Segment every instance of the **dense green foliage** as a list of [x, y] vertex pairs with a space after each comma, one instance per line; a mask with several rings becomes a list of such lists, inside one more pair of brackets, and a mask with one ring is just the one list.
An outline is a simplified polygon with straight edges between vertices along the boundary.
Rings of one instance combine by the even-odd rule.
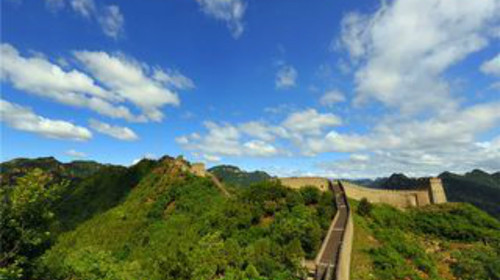
[[460, 176], [449, 172], [442, 173], [439, 177], [442, 179], [444, 188], [446, 192], [448, 200], [455, 202], [468, 202], [489, 213], [500, 220], [500, 173], [490, 174], [479, 170], [475, 170]]
[[[376, 241], [376, 245], [361, 250], [370, 256], [373, 268], [373, 272], [377, 279], [410, 279], [414, 280], [427, 279], [451, 279], [445, 275], [449, 272], [458, 279], [492, 280], [499, 279], [500, 269], [500, 222], [474, 207], [467, 204], [447, 204], [443, 205], [432, 205], [422, 208], [411, 209], [404, 212], [386, 205], [374, 205], [369, 215], [355, 215], [355, 226], [370, 233]], [[361, 203], [353, 202], [359, 214]]]
[[72, 180], [70, 185], [64, 192], [60, 201], [58, 201], [54, 210], [57, 215], [57, 219], [53, 226], [57, 232], [73, 229], [78, 224], [95, 215], [103, 212], [119, 204], [140, 180], [150, 172], [158, 164], [154, 161], [145, 159], [137, 164], [129, 168], [118, 166], [105, 166], [96, 172], [80, 180]]
[[41, 157], [43, 158], [30, 159], [20, 158], [5, 162], [0, 163], [0, 172], [2, 175], [2, 180], [0, 181], [0, 185], [11, 185], [15, 183], [16, 178], [20, 177], [33, 170], [34, 169], [39, 169], [49, 174], [56, 179], [77, 179], [86, 177], [96, 172], [106, 166], [93, 161], [75, 161], [68, 163], [62, 163], [51, 157]]
[[247, 187], [254, 183], [265, 181], [271, 179], [271, 176], [265, 172], [261, 171], [246, 172], [242, 170], [237, 167], [229, 165], [218, 165], [207, 170], [216, 176], [220, 180], [226, 184], [242, 187]]
[[[209, 179], [196, 177], [185, 172], [170, 160], [159, 163], [143, 163], [130, 168], [105, 168], [72, 186], [66, 187], [61, 193], [66, 197], [57, 201], [54, 209], [67, 209], [54, 217], [60, 221], [45, 221], [41, 224], [61, 229], [60, 224], [74, 225], [71, 221], [79, 224], [75, 229], [60, 233], [55, 243], [41, 256], [42, 249], [31, 259], [30, 279], [236, 279], [298, 279], [305, 273], [301, 263], [304, 257], [314, 258], [334, 214], [333, 195], [309, 188], [300, 192], [283, 187], [277, 182], [262, 182], [237, 191], [231, 198], [222, 195]], [[82, 217], [78, 208], [89, 207], [93, 212]], [[122, 184], [136, 181], [135, 186], [129, 187]], [[73, 204], [77, 210], [70, 211]], [[123, 192], [117, 196], [114, 192]], [[97, 206], [106, 205], [103, 209]], [[13, 276], [9, 279], [19, 279]]]
[[49, 230], [49, 226], [54, 217], [53, 208], [53, 204], [58, 198], [61, 192], [67, 185], [63, 184], [54, 183], [51, 176], [43, 173], [39, 168], [34, 170], [19, 178], [14, 186], [0, 188], [0, 245], [0, 278], [20, 278], [29, 276], [29, 267], [34, 258], [38, 257], [47, 247], [51, 239], [51, 233]]
[[369, 216], [371, 213], [373, 207], [371, 203], [365, 198], [364, 198], [362, 199], [361, 199], [359, 204], [357, 208], [357, 213], [362, 216]]

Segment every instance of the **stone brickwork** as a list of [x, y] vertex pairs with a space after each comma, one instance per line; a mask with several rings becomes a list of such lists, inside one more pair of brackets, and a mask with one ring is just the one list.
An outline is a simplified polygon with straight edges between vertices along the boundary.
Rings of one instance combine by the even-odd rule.
[[191, 163], [190, 171], [194, 174], [201, 177], [205, 177], [207, 172], [206, 173], [205, 164], [203, 163], [193, 163], [192, 165]]
[[342, 180], [342, 184], [348, 197], [353, 199], [360, 200], [364, 198], [373, 203], [385, 203], [400, 208], [413, 207], [417, 207], [432, 204], [443, 203], [447, 202], [445, 193], [440, 178], [431, 178], [422, 181], [423, 186], [416, 190], [385, 190], [373, 189], [360, 186]]
[[430, 178], [429, 183], [430, 181], [430, 188], [429, 190], [431, 199], [431, 203], [435, 204], [446, 203], [447, 201], [446, 195], [440, 178]]
[[350, 271], [351, 257], [353, 240], [354, 228], [353, 220], [352, 215], [350, 208], [349, 209], [349, 217], [345, 228], [343, 241], [342, 246], [340, 252], [338, 265], [340, 265], [336, 271], [336, 279], [341, 280], [350, 280]]
[[286, 178], [279, 178], [280, 181], [282, 185], [293, 189], [299, 189], [308, 186], [313, 186], [318, 188], [322, 191], [327, 191], [328, 189], [329, 183], [328, 179], [319, 177], [288, 177]]

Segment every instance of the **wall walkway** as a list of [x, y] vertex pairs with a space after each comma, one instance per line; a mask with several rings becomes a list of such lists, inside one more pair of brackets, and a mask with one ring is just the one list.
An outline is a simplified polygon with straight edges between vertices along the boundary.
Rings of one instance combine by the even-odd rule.
[[314, 279], [319, 280], [348, 280], [350, 269], [350, 259], [352, 244], [352, 235], [353, 231], [352, 220], [349, 204], [343, 188], [340, 183], [335, 183], [329, 182], [329, 186], [335, 195], [335, 201], [337, 208], [337, 212], [330, 226], [329, 230], [315, 261], [316, 269]]

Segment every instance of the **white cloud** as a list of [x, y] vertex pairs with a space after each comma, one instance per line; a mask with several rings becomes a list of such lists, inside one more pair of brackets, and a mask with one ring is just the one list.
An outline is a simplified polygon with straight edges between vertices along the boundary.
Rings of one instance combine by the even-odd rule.
[[91, 128], [99, 132], [120, 140], [129, 141], [134, 141], [139, 139], [139, 138], [134, 131], [127, 127], [115, 126], [106, 123], [91, 119], [89, 122]]
[[4, 100], [0, 100], [0, 120], [9, 126], [15, 129], [35, 133], [49, 138], [62, 139], [84, 141], [88, 140], [92, 138], [92, 133], [87, 128], [79, 126], [69, 122], [60, 120], [55, 120], [36, 115], [31, 109]]
[[307, 110], [295, 112], [289, 115], [283, 122], [283, 127], [288, 130], [294, 133], [299, 133], [305, 135], [317, 135], [321, 133], [323, 129], [328, 127], [340, 125], [342, 123], [341, 119], [337, 116], [333, 114], [329, 113], [323, 114], [319, 113], [314, 109], [307, 109]]
[[322, 114], [313, 109], [306, 110], [290, 113], [281, 123], [274, 125], [259, 121], [250, 121], [234, 125], [226, 123], [220, 124], [209, 122], [204, 123], [207, 132], [204, 136], [196, 133], [175, 138], [176, 142], [185, 149], [211, 155], [238, 156], [267, 157], [291, 154], [283, 147], [279, 147], [282, 141], [288, 142], [291, 141], [298, 145], [308, 137], [320, 135], [327, 128], [340, 124], [340, 119], [336, 116], [332, 114]]
[[119, 6], [115, 5], [110, 5], [103, 8], [101, 12], [98, 16], [98, 20], [104, 33], [108, 36], [116, 39], [123, 33], [124, 27], [124, 21], [125, 23], [124, 17], [121, 12]]
[[275, 87], [278, 89], [286, 89], [291, 88], [296, 86], [296, 80], [298, 76], [298, 72], [297, 71], [293, 66], [289, 65], [282, 65], [276, 74], [275, 83]]
[[220, 157], [206, 154], [204, 154], [203, 157], [203, 159], [209, 162], [220, 162], [221, 160], [221, 158]]
[[80, 107], [85, 107], [95, 111], [103, 115], [114, 118], [122, 118], [131, 121], [145, 121], [145, 116], [135, 116], [125, 106], [112, 104], [123, 101], [123, 97], [116, 93], [107, 90], [97, 85], [91, 77], [82, 72], [75, 69], [66, 71], [57, 65], [40, 56], [24, 57], [12, 46], [8, 44], [1, 44], [1, 50], [2, 62], [0, 65], [0, 77], [2, 82], [7, 81], [11, 83], [17, 89], [51, 99], [64, 104]]
[[379, 10], [370, 16], [351, 12], [342, 19], [342, 33], [339, 44], [348, 50], [354, 65], [360, 65], [355, 72], [357, 103], [361, 103], [373, 98], [389, 106], [399, 108], [402, 112], [411, 114], [425, 110], [452, 110], [458, 104], [450, 95], [450, 86], [442, 76], [445, 71], [470, 54], [487, 46], [490, 34], [486, 31], [492, 27], [493, 22], [500, 19], [500, 6], [496, 0], [482, 0], [465, 2], [444, 0], [399, 0], [390, 2], [383, 2]]
[[247, 5], [245, 1], [241, 0], [196, 0], [204, 13], [218, 20], [224, 21], [229, 29], [234, 38], [240, 37], [244, 30], [243, 18]]
[[71, 0], [70, 3], [73, 10], [79, 14], [83, 16], [88, 18], [92, 16], [96, 11], [96, 6], [94, 0]]
[[345, 97], [343, 93], [338, 90], [333, 90], [326, 92], [320, 99], [320, 105], [330, 107], [337, 103], [340, 103], [345, 101]]
[[176, 88], [182, 90], [192, 89], [196, 87], [192, 80], [176, 70], [169, 70], [165, 71], [158, 68], [154, 70], [153, 79], [166, 85], [167, 86]]
[[243, 144], [243, 147], [247, 150], [246, 153], [252, 156], [259, 156], [264, 157], [271, 156], [279, 154], [279, 152], [276, 147], [273, 146], [273, 145], [260, 140], [253, 140], [247, 142]]
[[84, 158], [88, 156], [85, 153], [77, 151], [73, 149], [71, 149], [67, 151], [66, 150], [65, 155], [66, 155], [73, 158]]
[[482, 64], [480, 69], [483, 73], [491, 75], [500, 77], [500, 53], [490, 60], [487, 61]]
[[74, 56], [82, 62], [91, 73], [97, 79], [119, 95], [141, 108], [149, 120], [160, 121], [163, 119], [163, 114], [159, 108], [165, 105], [179, 105], [180, 101], [177, 94], [149, 75], [148, 70], [148, 66], [121, 55], [113, 55], [103, 52], [77, 51]]
[[269, 141], [273, 140], [275, 137], [275, 129], [261, 122], [256, 121], [253, 121], [249, 122], [243, 123], [239, 125], [239, 130], [244, 133], [262, 140]]
[[244, 156], [267, 157], [279, 154], [281, 152], [270, 143], [257, 139], [253, 139], [245, 141], [246, 132], [240, 131], [239, 127], [228, 124], [219, 124], [212, 122], [205, 122], [204, 125], [208, 131], [206, 135], [201, 136], [196, 133], [190, 135], [177, 137], [175, 141], [185, 149], [193, 151], [200, 152], [205, 155], [218, 156], [222, 155], [227, 156]]
[[[99, 23], [104, 34], [114, 39], [117, 39], [123, 34], [125, 21], [124, 17], [120, 10], [119, 6], [115, 5], [108, 5], [100, 6], [96, 5], [95, 0], [71, 0], [70, 3], [72, 10], [85, 18], [96, 21]], [[48, 2], [61, 2], [64, 0], [45, 0]], [[60, 10], [64, 7], [62, 6], [57, 10]]]
[[474, 105], [461, 110], [424, 120], [412, 120], [386, 119], [375, 126], [372, 131], [364, 135], [352, 134], [342, 134], [332, 131], [325, 136], [309, 139], [304, 148], [314, 154], [332, 152], [343, 152], [356, 153], [361, 152], [372, 153], [373, 156], [361, 161], [357, 154], [351, 154], [350, 159], [321, 163], [320, 167], [336, 176], [367, 177], [374, 177], [387, 175], [393, 172], [403, 172], [414, 176], [435, 175], [439, 172], [446, 170], [461, 172], [475, 168], [484, 168], [488, 170], [498, 170], [500, 166], [500, 146], [498, 146], [498, 136], [492, 140], [481, 143], [476, 142], [478, 136], [500, 125], [500, 102]]

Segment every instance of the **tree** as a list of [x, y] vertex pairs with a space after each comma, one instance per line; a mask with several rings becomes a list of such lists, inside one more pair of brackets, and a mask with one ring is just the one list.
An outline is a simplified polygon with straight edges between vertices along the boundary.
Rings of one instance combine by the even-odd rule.
[[371, 212], [372, 208], [372, 204], [365, 198], [362, 198], [360, 202], [357, 209], [357, 213], [362, 216], [369, 216]]
[[10, 279], [22, 278], [28, 274], [27, 269], [31, 259], [41, 254], [44, 250], [51, 237], [49, 226], [55, 214], [51, 210], [55, 201], [59, 198], [61, 190], [67, 186], [67, 182], [59, 183], [53, 183], [53, 177], [39, 169], [34, 170], [19, 178], [14, 186], [8, 186], [0, 189], [0, 220], [1, 224], [0, 237], [0, 241], [1, 245], [0, 250], [0, 275]]

